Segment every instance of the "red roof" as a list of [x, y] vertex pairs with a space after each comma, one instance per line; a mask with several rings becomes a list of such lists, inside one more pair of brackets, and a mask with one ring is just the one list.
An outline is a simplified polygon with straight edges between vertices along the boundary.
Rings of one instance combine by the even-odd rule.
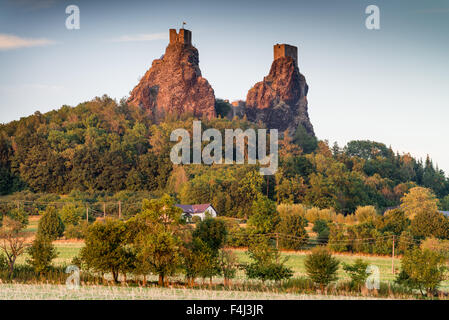
[[202, 213], [206, 211], [206, 209], [210, 207], [212, 205], [209, 203], [205, 204], [200, 204], [188, 205], [176, 204], [175, 206], [180, 208], [182, 209], [184, 213], [188, 213], [192, 214], [197, 213]]

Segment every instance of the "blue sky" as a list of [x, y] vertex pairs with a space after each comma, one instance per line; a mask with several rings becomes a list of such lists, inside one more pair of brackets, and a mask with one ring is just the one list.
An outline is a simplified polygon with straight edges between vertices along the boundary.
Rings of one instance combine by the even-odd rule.
[[[216, 97], [233, 100], [245, 99], [247, 91], [268, 73], [273, 58], [272, 47], [275, 43], [288, 43], [299, 47], [299, 66], [309, 85], [309, 114], [318, 137], [342, 145], [353, 139], [368, 139], [383, 142], [397, 150], [424, 158], [428, 153], [442, 169], [449, 173], [449, 160], [447, 124], [449, 117], [449, 0], [419, 1], [406, 0], [382, 1], [347, 0], [335, 1], [114, 1], [0, 0], [0, 122], [8, 122], [38, 111], [45, 112], [66, 104], [71, 106], [104, 94], [119, 99], [128, 95], [154, 59], [162, 55], [168, 42], [168, 28], [180, 28], [184, 20], [193, 34], [193, 44], [199, 49], [201, 70], [214, 89]], [[365, 26], [365, 8], [372, 3], [380, 8], [380, 30], [368, 30]], [[67, 30], [65, 7], [74, 3], [80, 7], [80, 30]]]

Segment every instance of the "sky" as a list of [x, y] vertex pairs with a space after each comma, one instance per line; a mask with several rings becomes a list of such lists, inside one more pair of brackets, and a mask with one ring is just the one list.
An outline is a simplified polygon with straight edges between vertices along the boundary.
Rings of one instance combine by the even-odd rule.
[[[447, 123], [449, 118], [449, 0], [416, 1], [412, 0], [367, 1], [363, 0], [228, 1], [126, 1], [0, 0], [0, 123], [5, 123], [39, 111], [43, 113], [67, 105], [73, 106], [106, 94], [118, 100], [127, 96], [154, 60], [163, 54], [168, 43], [168, 29], [181, 27], [183, 21], [192, 33], [192, 42], [199, 51], [201, 73], [213, 87], [216, 97], [230, 100], [245, 99], [249, 89], [268, 74], [273, 58], [273, 44], [287, 43], [298, 47], [299, 70], [305, 75], [309, 88], [308, 98], [310, 118], [318, 138], [344, 146], [348, 141], [365, 139], [382, 142], [401, 153], [406, 152], [423, 159], [428, 154], [440, 168], [449, 174], [449, 156]], [[380, 30], [368, 30], [365, 25], [367, 5], [377, 5], [380, 10]], [[80, 12], [80, 30], [66, 29], [67, 5], [78, 5]]]

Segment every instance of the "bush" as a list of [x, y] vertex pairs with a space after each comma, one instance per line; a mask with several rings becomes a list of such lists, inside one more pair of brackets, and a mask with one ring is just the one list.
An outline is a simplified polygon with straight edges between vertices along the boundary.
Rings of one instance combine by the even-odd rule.
[[55, 208], [53, 207], [47, 207], [43, 215], [39, 221], [37, 235], [48, 239], [52, 241], [62, 236], [65, 228], [63, 223]]
[[402, 263], [402, 270], [396, 279], [396, 283], [403, 285], [411, 289], [418, 289], [423, 296], [427, 293], [427, 295], [435, 295], [437, 289], [441, 281], [444, 280], [444, 276], [446, 271], [445, 258], [441, 255], [428, 249], [423, 250], [416, 248], [409, 251], [403, 256]]
[[30, 246], [27, 251], [30, 257], [26, 262], [33, 267], [36, 273], [42, 274], [50, 269], [51, 263], [53, 259], [57, 256], [56, 250], [51, 241], [49, 239], [39, 236], [33, 241], [31, 248]]
[[64, 235], [66, 239], [84, 239], [87, 232], [88, 224], [84, 221], [77, 225], [73, 225], [71, 224], [67, 226], [65, 230]]
[[300, 250], [307, 243], [309, 238], [305, 228], [307, 225], [307, 221], [304, 217], [299, 214], [290, 213], [280, 215], [280, 221], [277, 227], [277, 232], [287, 235], [293, 236], [292, 238], [286, 237], [282, 237], [279, 241], [280, 248], [287, 249]]
[[332, 257], [331, 253], [325, 248], [321, 247], [315, 247], [310, 254], [306, 257], [305, 262], [306, 273], [313, 282], [320, 286], [321, 290], [332, 282], [338, 279], [336, 274], [338, 270], [339, 266], [339, 262], [336, 258]]
[[344, 263], [342, 265], [345, 272], [348, 273], [351, 279], [351, 287], [356, 289], [358, 290], [362, 287], [369, 275], [367, 272], [368, 263], [364, 261], [361, 259], [356, 259], [355, 261], [352, 265]]
[[253, 262], [244, 266], [245, 272], [249, 279], [260, 279], [263, 283], [267, 280], [273, 280], [278, 281], [291, 278], [293, 275], [293, 271], [289, 268], [285, 267], [284, 265], [288, 257], [286, 257], [280, 262], [280, 254], [277, 249], [270, 245], [269, 240], [265, 238], [259, 238], [253, 240], [250, 244], [247, 253]]
[[61, 218], [61, 219], [66, 226], [71, 225], [78, 225], [83, 218], [85, 214], [85, 209], [81, 207], [77, 207], [74, 203], [70, 203], [65, 205], [59, 210], [59, 214]]

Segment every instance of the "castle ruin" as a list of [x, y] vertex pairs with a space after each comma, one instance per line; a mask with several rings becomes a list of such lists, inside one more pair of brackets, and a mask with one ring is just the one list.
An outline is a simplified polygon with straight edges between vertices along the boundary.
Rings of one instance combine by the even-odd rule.
[[180, 43], [183, 44], [191, 45], [191, 41], [192, 35], [191, 31], [183, 28], [179, 30], [179, 33], [177, 33], [176, 29], [171, 29], [169, 30], [169, 34], [170, 44]]
[[294, 59], [296, 66], [298, 66], [298, 48], [295, 46], [290, 45], [286, 44], [278, 44], [274, 45], [274, 60], [284, 57], [290, 57]]

